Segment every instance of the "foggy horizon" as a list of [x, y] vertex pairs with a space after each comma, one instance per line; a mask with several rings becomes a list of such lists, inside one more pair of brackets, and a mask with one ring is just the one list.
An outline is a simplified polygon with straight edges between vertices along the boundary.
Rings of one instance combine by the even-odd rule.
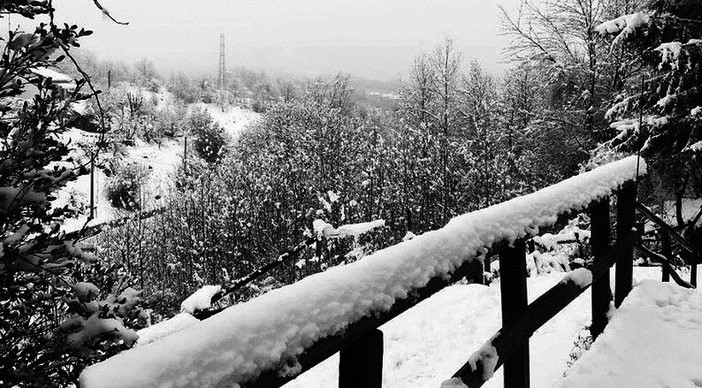
[[509, 9], [510, 0], [494, 0], [478, 3], [461, 1], [395, 0], [379, 3], [369, 0], [350, 0], [330, 2], [293, 0], [237, 1], [212, 0], [205, 8], [189, 1], [154, 0], [147, 2], [132, 0], [100, 2], [116, 20], [130, 23], [126, 26], [117, 25], [102, 15], [90, 0], [56, 0], [56, 22], [74, 24], [94, 31], [93, 35], [81, 42], [82, 48], [95, 54], [98, 59], [121, 61], [131, 64], [141, 59], [151, 60], [162, 75], [181, 72], [190, 76], [204, 76], [216, 74], [218, 66], [220, 33], [226, 37], [226, 69], [245, 68], [279, 76], [312, 77], [343, 73], [362, 79], [382, 81], [397, 81], [407, 74], [416, 56], [432, 51], [446, 39], [453, 40], [456, 51], [462, 54], [465, 64], [476, 58], [489, 73], [500, 74], [507, 66], [500, 55], [508, 40], [500, 34], [500, 3]]

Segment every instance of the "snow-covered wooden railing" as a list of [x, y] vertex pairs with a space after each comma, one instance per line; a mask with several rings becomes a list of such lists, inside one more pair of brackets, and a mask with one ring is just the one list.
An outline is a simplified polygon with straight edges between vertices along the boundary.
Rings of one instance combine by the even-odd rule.
[[[534, 193], [494, 206], [454, 218], [445, 227], [377, 252], [354, 263], [332, 269], [271, 292], [248, 302], [233, 306], [214, 316], [145, 346], [134, 348], [88, 368], [80, 375], [83, 387], [206, 386], [278, 387], [337, 352], [341, 351], [340, 386], [380, 387], [382, 360], [382, 333], [376, 328], [483, 265], [481, 261], [488, 253], [501, 254], [502, 288], [520, 296], [525, 288], [522, 240], [537, 234], [540, 227], [553, 224], [560, 215], [584, 209], [597, 202], [600, 209], [609, 203], [606, 199], [620, 189], [619, 204], [630, 203], [630, 217], [619, 217], [619, 236], [627, 236], [633, 224], [633, 182], [638, 172], [645, 173], [645, 165], [632, 156], [569, 179]], [[593, 268], [569, 276], [556, 287], [566, 291], [546, 292], [549, 296], [526, 307], [525, 298], [517, 297], [518, 303], [502, 305], [510, 321], [500, 333], [472, 359], [462, 371], [482, 381], [499, 365], [506, 359], [506, 372], [524, 370], [524, 349], [532, 328], [538, 325], [540, 306], [564, 303], [560, 293], [569, 294], [580, 293], [589, 285], [590, 271], [597, 276], [593, 290], [604, 296], [604, 276], [606, 263], [619, 258], [623, 267], [616, 292], [618, 302], [626, 293], [626, 266], [631, 266], [631, 239], [620, 239], [613, 250], [595, 249], [596, 260]], [[595, 321], [606, 319], [606, 308], [593, 302], [593, 317]], [[522, 356], [510, 356], [509, 341], [500, 339], [517, 338]], [[608, 239], [593, 225], [593, 240], [602, 240], [601, 247], [608, 247]], [[497, 358], [490, 358], [496, 348]]]
[[[696, 288], [697, 284], [697, 264], [702, 264], [702, 258], [699, 252], [693, 248], [689, 242], [675, 230], [653, 212], [644, 205], [637, 202], [636, 206], [638, 211], [647, 218], [656, 224], [659, 228], [658, 232], [662, 245], [663, 251], [661, 255], [655, 253], [649, 250], [640, 243], [636, 244], [637, 249], [652, 260], [659, 262], [663, 267], [662, 281], [668, 281], [671, 276], [678, 285], [688, 288]], [[679, 277], [670, 263], [673, 256], [671, 250], [671, 238], [675, 240], [682, 250], [682, 254], [686, 257], [686, 261], [690, 263], [690, 283], [684, 281]], [[696, 221], [691, 222], [694, 225]]]
[[615, 307], [619, 307], [632, 288], [633, 252], [635, 237], [634, 227], [636, 195], [635, 184], [629, 181], [617, 192], [617, 242], [610, 246], [610, 219], [609, 198], [605, 197], [591, 204], [588, 209], [591, 220], [591, 244], [594, 261], [590, 267], [576, 270], [566, 275], [562, 281], [531, 303], [527, 305], [526, 280], [526, 258], [522, 243], [514, 244], [514, 248], [508, 249], [500, 258], [503, 327], [454, 374], [451, 381], [473, 388], [482, 386], [500, 366], [504, 365], [504, 387], [529, 387], [529, 339], [533, 333], [567, 306], [592, 285], [592, 322], [590, 331], [594, 339], [602, 333], [608, 321], [607, 315], [612, 297], [609, 274], [611, 266], [616, 263], [616, 273], [614, 299]]

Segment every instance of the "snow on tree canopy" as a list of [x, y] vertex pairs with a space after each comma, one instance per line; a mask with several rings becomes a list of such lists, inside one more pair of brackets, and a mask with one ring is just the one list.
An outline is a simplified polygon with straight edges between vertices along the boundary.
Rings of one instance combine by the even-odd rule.
[[621, 16], [612, 20], [607, 21], [594, 27], [594, 31], [602, 35], [618, 34], [610, 46], [614, 47], [623, 43], [630, 36], [634, 34], [636, 30], [644, 26], [648, 26], [650, 22], [650, 14], [641, 12]]
[[[532, 194], [454, 218], [446, 226], [377, 252], [353, 263], [310, 276], [294, 284], [274, 290], [251, 301], [233, 306], [214, 316], [143, 347], [134, 348], [85, 369], [81, 375], [81, 385], [85, 387], [209, 386], [241, 384], [256, 378], [261, 372], [293, 360], [315, 341], [343, 330], [350, 324], [373, 312], [388, 310], [398, 299], [406, 298], [412, 290], [425, 286], [432, 278], [445, 275], [499, 241], [511, 241], [537, 232], [539, 227], [553, 224], [559, 214], [573, 210], [584, 209], [590, 202], [609, 195], [624, 183], [635, 178], [637, 167], [637, 157], [629, 157], [566, 180]], [[645, 173], [645, 163], [641, 160], [640, 173]]]

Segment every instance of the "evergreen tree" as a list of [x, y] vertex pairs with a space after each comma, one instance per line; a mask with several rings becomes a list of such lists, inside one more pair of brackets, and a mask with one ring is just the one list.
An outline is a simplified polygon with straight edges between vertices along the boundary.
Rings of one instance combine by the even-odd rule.
[[601, 34], [614, 36], [613, 46], [626, 45], [640, 51], [644, 67], [640, 74], [608, 112], [614, 137], [608, 144], [611, 148], [625, 152], [641, 152], [655, 171], [655, 178], [659, 183], [659, 193], [666, 199], [674, 199], [677, 204], [678, 222], [682, 224], [681, 201], [684, 196], [702, 197], [702, 166], [700, 159], [702, 148], [702, 39], [702, 3], [690, 0], [651, 1], [646, 12], [623, 15], [600, 25], [596, 28]]

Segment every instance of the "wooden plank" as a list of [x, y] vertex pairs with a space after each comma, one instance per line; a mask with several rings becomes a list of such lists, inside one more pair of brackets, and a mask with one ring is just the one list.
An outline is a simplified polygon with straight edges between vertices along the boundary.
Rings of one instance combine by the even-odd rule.
[[[606, 198], [590, 206], [591, 230], [591, 243], [593, 256], [595, 262], [603, 260], [610, 247], [610, 215], [609, 198]], [[592, 323], [590, 329], [593, 339], [596, 339], [603, 331], [608, 322], [607, 314], [612, 300], [612, 294], [610, 286], [610, 275], [609, 271], [605, 271], [600, 278], [593, 282], [592, 287]]]
[[697, 287], [683, 280], [677, 273], [665, 257], [654, 252], [650, 250], [644, 246], [640, 243], [636, 243], [635, 246], [638, 250], [650, 259], [660, 263], [664, 267], [666, 267], [668, 272], [675, 282], [680, 286], [686, 288], [695, 288]]
[[682, 236], [663, 220], [659, 217], [651, 210], [643, 204], [637, 202], [636, 207], [639, 211], [652, 221], [658, 225], [664, 230], [668, 232], [671, 237], [686, 251], [693, 256], [693, 260], [698, 263], [702, 263], [702, 259], [699, 255], [686, 240]]
[[[524, 240], [515, 241], [514, 246], [500, 254], [500, 278], [502, 321], [503, 326], [508, 327], [514, 324], [525, 312], [528, 305], [526, 275], [526, 249]], [[528, 340], [514, 352], [512, 357], [504, 363], [504, 388], [528, 388], [530, 384], [529, 367], [529, 345]]]
[[[616, 228], [618, 241], [623, 236], [630, 232], [634, 226], [635, 218], [636, 190], [636, 186], [632, 183], [624, 185], [617, 195], [617, 224]], [[619, 307], [632, 288], [633, 268], [633, 244], [626, 247], [616, 263], [615, 282], [615, 296], [614, 294], [615, 307]]]
[[[582, 288], [571, 282], [561, 282], [550, 289], [530, 304], [528, 306], [525, 313], [511, 326], [501, 328], [492, 339], [491, 344], [497, 351], [498, 359], [495, 370], [502, 366], [505, 360], [509, 360], [522, 345], [526, 343], [533, 333], [557, 314], [587, 289], [587, 287]], [[593, 281], [597, 281], [604, 273], [609, 271], [614, 262], [625, 253], [626, 247], [633, 244], [634, 234], [630, 232], [614, 245], [601, 260], [594, 263], [590, 269], [593, 276]], [[481, 387], [484, 383], [482, 366], [479, 362], [477, 367], [474, 371], [467, 361], [453, 376], [461, 379], [465, 385], [471, 388]]]
[[383, 332], [377, 329], [374, 329], [364, 336], [347, 346], [341, 349], [340, 353], [339, 372], [339, 388], [355, 388], [359, 387], [376, 388], [382, 388], [383, 350]]

